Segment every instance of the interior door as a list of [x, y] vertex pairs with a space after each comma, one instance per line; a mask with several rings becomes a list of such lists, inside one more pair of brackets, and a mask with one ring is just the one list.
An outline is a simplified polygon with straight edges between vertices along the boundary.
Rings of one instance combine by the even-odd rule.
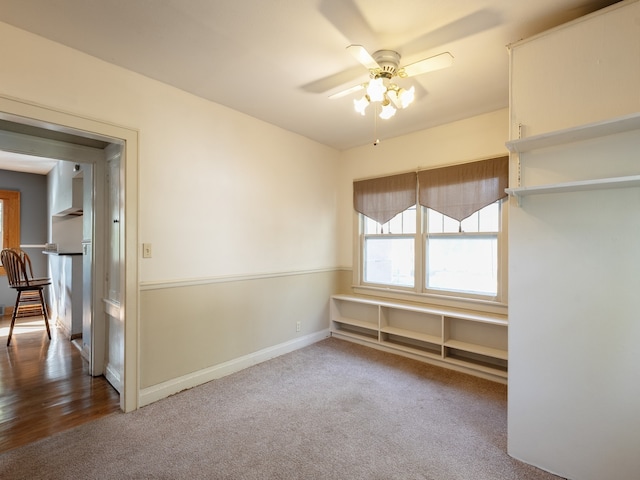
[[120, 188], [122, 183], [121, 168], [122, 147], [118, 145], [112, 145], [107, 148], [106, 165], [106, 198], [107, 212], [105, 225], [107, 242], [105, 250], [105, 285], [103, 302], [105, 323], [106, 355], [105, 376], [118, 392], [121, 393], [124, 379], [124, 308], [122, 300], [122, 279], [123, 269], [121, 257], [121, 250], [123, 242], [124, 228], [123, 216], [124, 208]]

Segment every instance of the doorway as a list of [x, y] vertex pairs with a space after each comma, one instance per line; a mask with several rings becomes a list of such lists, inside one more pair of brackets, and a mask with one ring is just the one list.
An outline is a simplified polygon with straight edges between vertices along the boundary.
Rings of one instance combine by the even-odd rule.
[[[106, 142], [108, 146], [102, 154], [90, 160], [94, 167], [94, 220], [93, 243], [89, 257], [93, 281], [91, 299], [92, 319], [92, 366], [99, 366], [100, 358], [107, 358], [105, 370], [109, 363], [109, 350], [120, 356], [112, 363], [118, 367], [110, 373], [119, 383], [121, 409], [126, 412], [138, 408], [137, 313], [138, 291], [137, 276], [137, 131], [57, 111], [43, 107], [0, 96], [0, 120], [58, 134], [74, 136], [92, 141]], [[117, 171], [117, 196], [106, 194], [107, 158], [113, 158], [114, 150], [120, 153]], [[77, 148], [57, 145], [58, 150], [54, 152], [48, 151], [47, 157], [70, 161], [77, 161]], [[118, 249], [111, 248], [112, 244], [107, 242], [107, 234], [112, 232], [111, 223], [118, 223]], [[109, 295], [106, 278], [112, 278], [117, 275], [119, 288], [116, 302], [113, 295]], [[117, 198], [116, 219], [107, 203], [111, 199]], [[109, 331], [104, 317], [109, 314], [109, 326], [119, 325], [120, 332]], [[18, 148], [14, 145], [2, 145], [0, 136], [0, 149]], [[32, 152], [17, 152], [43, 155], [31, 148]], [[106, 351], [99, 351], [103, 345], [107, 347]]]

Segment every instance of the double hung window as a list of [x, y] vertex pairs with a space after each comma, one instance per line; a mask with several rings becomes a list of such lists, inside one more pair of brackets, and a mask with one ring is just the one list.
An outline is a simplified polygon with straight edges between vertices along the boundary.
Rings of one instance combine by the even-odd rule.
[[504, 212], [502, 206], [508, 179], [508, 158], [503, 157], [484, 161], [369, 180], [354, 182], [354, 207], [360, 213], [358, 250], [359, 256], [358, 285], [366, 287], [374, 287], [427, 295], [432, 294], [500, 301], [504, 289], [501, 281], [505, 270]]

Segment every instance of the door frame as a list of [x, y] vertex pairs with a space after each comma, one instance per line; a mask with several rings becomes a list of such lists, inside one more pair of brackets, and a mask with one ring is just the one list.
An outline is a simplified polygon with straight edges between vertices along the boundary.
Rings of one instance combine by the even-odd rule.
[[[123, 148], [120, 170], [121, 178], [125, 181], [120, 185], [124, 212], [122, 247], [120, 254], [121, 268], [122, 307], [124, 314], [124, 368], [120, 401], [121, 410], [128, 412], [137, 409], [139, 404], [139, 354], [138, 350], [139, 310], [138, 257], [137, 253], [138, 237], [138, 131], [134, 129], [80, 116], [11, 97], [0, 95], [0, 119], [51, 129], [89, 138], [121, 143]], [[93, 256], [93, 268], [96, 272], [96, 256]], [[93, 304], [93, 311], [102, 306]], [[99, 231], [105, 231], [101, 225]]]

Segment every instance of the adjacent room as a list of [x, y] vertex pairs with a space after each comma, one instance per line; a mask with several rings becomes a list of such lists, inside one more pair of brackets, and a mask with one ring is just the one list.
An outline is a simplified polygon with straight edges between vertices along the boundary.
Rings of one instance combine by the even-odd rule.
[[640, 0], [462, 0], [455, 2], [404, 0], [194, 1], [0, 0], [0, 209], [3, 268], [0, 285], [0, 473], [11, 478], [57, 478], [84, 471], [84, 478], [321, 478], [634, 479], [640, 469], [640, 331], [638, 291], [640, 276]]

